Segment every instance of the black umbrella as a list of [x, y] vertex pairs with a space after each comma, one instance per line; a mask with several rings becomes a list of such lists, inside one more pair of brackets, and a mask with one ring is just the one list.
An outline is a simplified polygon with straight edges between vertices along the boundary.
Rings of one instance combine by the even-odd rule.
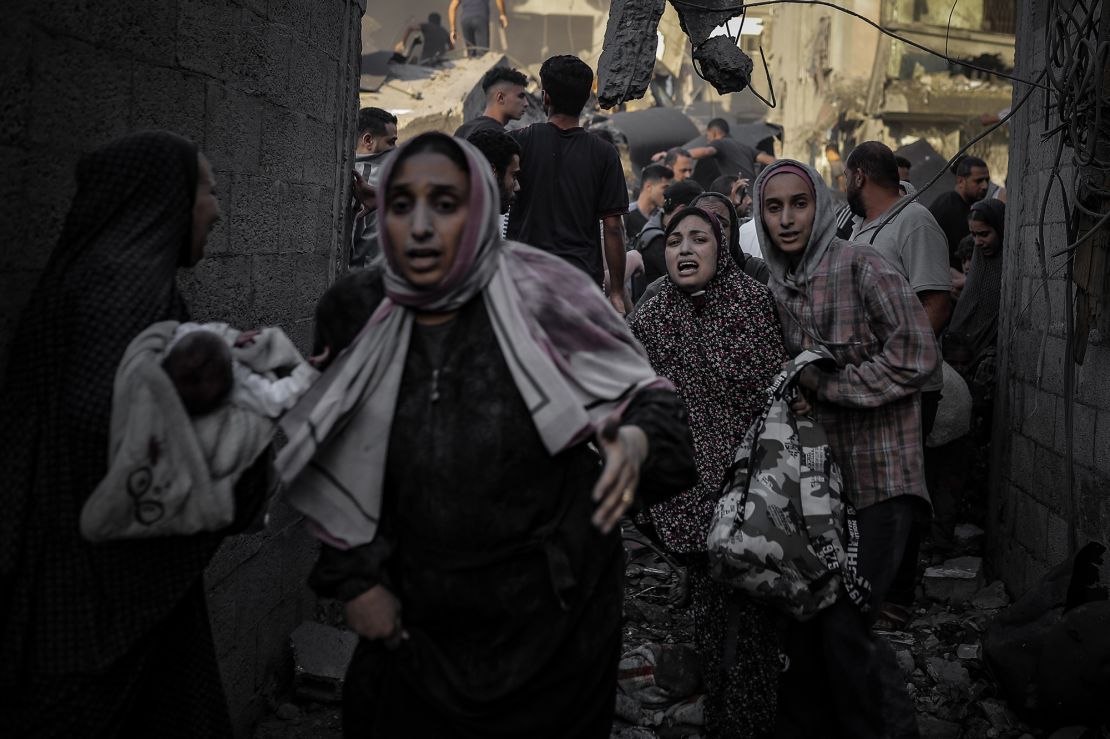
[[769, 154], [774, 155], [773, 144], [773, 139], [783, 140], [783, 126], [760, 121], [758, 122], [730, 126], [730, 134], [734, 139], [751, 147]]
[[[895, 151], [895, 155], [903, 157], [911, 163], [910, 181], [918, 191], [918, 199], [923, 204], [930, 205], [936, 198], [954, 188], [955, 176], [946, 168], [947, 162], [927, 141], [920, 139]], [[921, 193], [922, 188], [941, 170], [945, 170], [943, 174], [928, 192]]]

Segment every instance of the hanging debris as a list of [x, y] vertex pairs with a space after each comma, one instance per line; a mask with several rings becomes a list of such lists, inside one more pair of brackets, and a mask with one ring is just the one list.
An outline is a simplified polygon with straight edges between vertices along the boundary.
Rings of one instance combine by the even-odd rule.
[[672, 2], [678, 13], [683, 31], [687, 34], [695, 48], [707, 40], [715, 28], [724, 24], [730, 19], [739, 15], [743, 12], [743, 4], [733, 0], [699, 0], [697, 6]]
[[651, 81], [655, 65], [657, 40], [657, 28], [665, 7], [665, 0], [614, 0], [611, 4], [602, 53], [598, 65], [598, 101], [603, 108], [611, 108], [623, 102], [643, 97]]
[[722, 95], [741, 91], [749, 85], [754, 65], [752, 59], [739, 49], [731, 38], [724, 36], [718, 36], [709, 39], [694, 49], [693, 58], [700, 71], [701, 76], [712, 85]]
[[[665, 0], [612, 0], [598, 72], [598, 100], [602, 107], [608, 108], [643, 97], [651, 81], [656, 59], [657, 33], [659, 22], [665, 7]], [[713, 30], [739, 14], [740, 8], [735, 0], [704, 0], [698, 7], [672, 2], [678, 13], [682, 29], [689, 38], [695, 50], [694, 57], [702, 76], [722, 94], [741, 91], [748, 86], [753, 68], [752, 60], [738, 48], [733, 40], [725, 36], [709, 38]]]

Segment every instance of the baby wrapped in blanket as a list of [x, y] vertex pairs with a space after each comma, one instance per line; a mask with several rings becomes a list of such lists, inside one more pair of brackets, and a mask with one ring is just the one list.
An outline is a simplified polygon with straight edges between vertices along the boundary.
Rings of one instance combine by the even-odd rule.
[[117, 371], [114, 385], [108, 474], [83, 507], [80, 524], [83, 536], [90, 541], [186, 534], [223, 529], [235, 519], [234, 484], [271, 442], [277, 420], [314, 382], [319, 373], [307, 363], [280, 328], [241, 332], [223, 323], [198, 324], [167, 321], [152, 325], [132, 340]]

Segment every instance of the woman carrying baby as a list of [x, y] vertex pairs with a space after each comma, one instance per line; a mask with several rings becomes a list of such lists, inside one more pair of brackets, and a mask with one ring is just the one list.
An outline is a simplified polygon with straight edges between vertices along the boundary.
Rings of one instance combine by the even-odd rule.
[[207, 235], [220, 216], [211, 168], [193, 143], [165, 131], [128, 135], [82, 157], [76, 169], [77, 191], [58, 242], [18, 326], [0, 400], [0, 592], [0, 688], [7, 702], [0, 719], [0, 734], [7, 736], [230, 736], [231, 731], [209, 627], [202, 574], [225, 534], [252, 518], [263, 498], [264, 461], [247, 472], [238, 484], [236, 522], [229, 531], [90, 544], [81, 537], [77, 522], [86, 499], [106, 475], [114, 375], [127, 347], [140, 332], [158, 321], [186, 321], [188, 312], [175, 282], [176, 268], [193, 266], [202, 258]]

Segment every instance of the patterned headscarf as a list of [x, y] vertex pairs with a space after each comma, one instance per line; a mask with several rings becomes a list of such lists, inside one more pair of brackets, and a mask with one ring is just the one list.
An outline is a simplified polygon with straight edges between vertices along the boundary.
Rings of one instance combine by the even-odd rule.
[[384, 211], [391, 181], [408, 151], [419, 151], [431, 141], [461, 149], [468, 164], [470, 189], [469, 214], [452, 266], [440, 284], [431, 289], [418, 289], [407, 282], [396, 267], [387, 227], [381, 230], [382, 251], [388, 257], [384, 281], [387, 296], [356, 339], [281, 423], [290, 440], [279, 456], [277, 466], [292, 504], [314, 522], [321, 534], [338, 547], [354, 546], [371, 541], [376, 533], [390, 430], [413, 325], [413, 309], [449, 313], [480, 295], [490, 315], [500, 349], [548, 452], [554, 454], [583, 440], [642, 388], [670, 386], [655, 375], [630, 331], [585, 274], [553, 255], [500, 238], [499, 192], [490, 166], [478, 150], [466, 141], [431, 132], [411, 140], [398, 149], [382, 169], [378, 206]]
[[192, 142], [165, 131], [128, 135], [82, 157], [76, 168], [76, 192], [59, 240], [18, 325], [0, 401], [0, 468], [5, 471], [0, 490], [0, 580], [3, 590], [1, 671], [18, 670], [23, 664], [20, 654], [34, 654], [38, 671], [83, 672], [96, 670], [121, 656], [174, 607], [202, 573], [220, 540], [216, 535], [91, 544], [79, 536], [78, 521], [82, 505], [107, 472], [112, 389], [115, 372], [129, 342], [145, 328], [161, 320], [187, 320], [187, 312], [175, 284], [175, 270], [189, 252], [197, 177], [197, 148]]
[[655, 371], [672, 382], [688, 408], [699, 478], [697, 486], [650, 510], [650, 515], [666, 547], [677, 552], [703, 552], [720, 484], [737, 445], [767, 400], [765, 391], [780, 368], [785, 355], [774, 302], [767, 288], [741, 271], [730, 256], [715, 215], [696, 208], [687, 208], [675, 215], [669, 225], [672, 229], [686, 217], [701, 217], [711, 224], [717, 237], [717, 274], [707, 283], [701, 295], [689, 295], [667, 279], [658, 295], [643, 305], [629, 321], [634, 335], [642, 342]]

